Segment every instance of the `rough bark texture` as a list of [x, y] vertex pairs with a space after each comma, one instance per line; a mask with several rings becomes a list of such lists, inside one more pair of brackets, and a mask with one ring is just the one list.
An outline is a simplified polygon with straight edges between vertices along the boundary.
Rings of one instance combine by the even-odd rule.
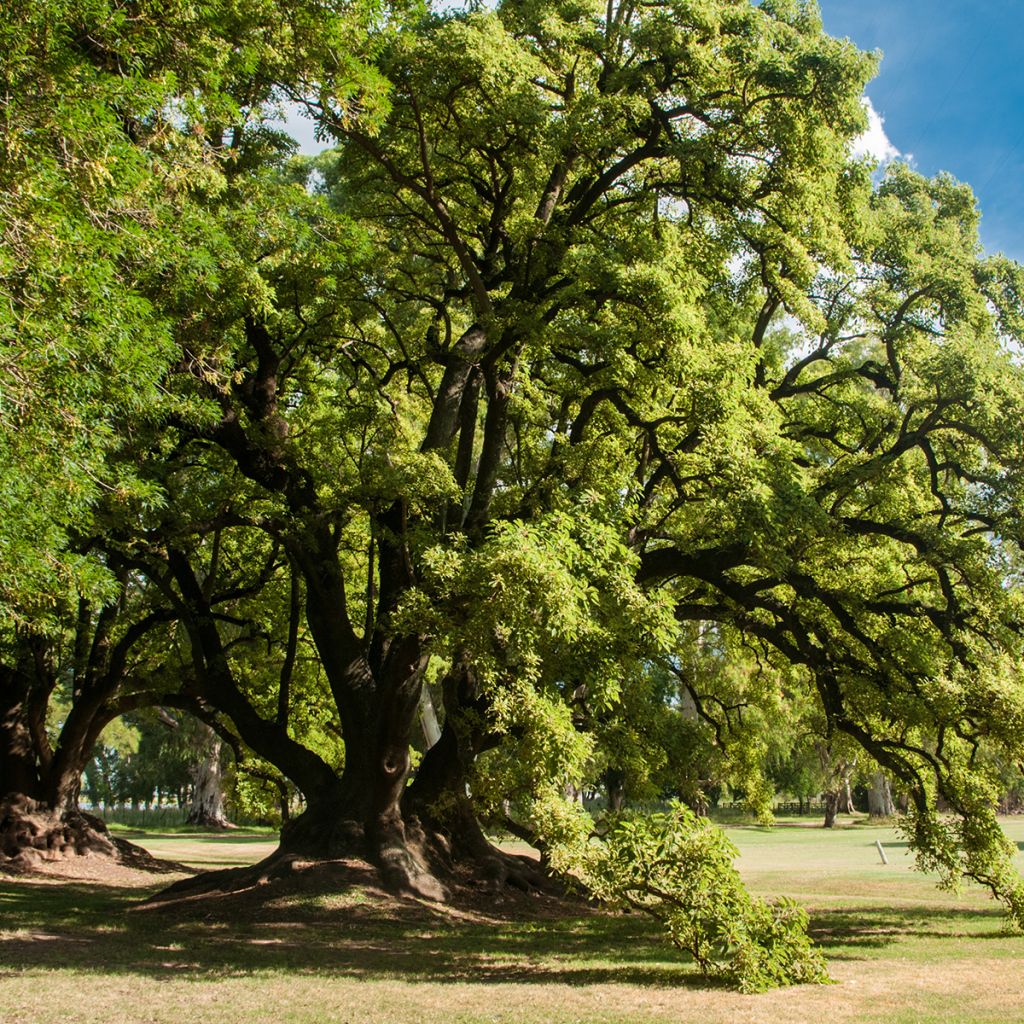
[[870, 783], [867, 790], [869, 814], [872, 817], [881, 818], [892, 817], [896, 812], [888, 777], [883, 772], [876, 772], [871, 776]]
[[142, 869], [159, 870], [164, 866], [143, 849], [111, 835], [102, 820], [76, 809], [59, 812], [43, 803], [24, 796], [10, 795], [0, 802], [0, 869], [18, 873], [36, 870], [50, 862], [57, 862], [68, 858], [86, 856], [108, 857], [126, 865]]
[[223, 777], [221, 763], [222, 741], [206, 723], [199, 723], [197, 734], [199, 741], [197, 752], [197, 760], [192, 770], [193, 788], [192, 802], [186, 819], [188, 823], [207, 827], [228, 828], [230, 824], [225, 813], [223, 791]]
[[94, 709], [88, 721], [81, 702], [70, 712], [55, 752], [43, 732], [32, 727], [31, 677], [26, 674], [0, 670], [0, 813], [0, 868], [16, 872], [31, 871], [46, 862], [77, 856], [105, 856], [131, 863], [152, 861], [145, 852], [111, 837], [103, 821], [80, 811], [77, 804], [82, 772], [96, 738], [106, 720]]
[[[472, 675], [465, 664], [457, 664], [445, 680], [443, 687], [446, 718], [438, 740], [425, 754], [414, 781], [403, 794], [402, 807], [407, 818], [416, 822], [418, 830], [424, 837], [431, 860], [445, 874], [460, 873], [473, 876], [477, 882], [497, 889], [507, 885], [525, 891], [552, 891], [555, 887], [552, 880], [537, 861], [500, 850], [486, 838], [476, 815], [468, 786], [472, 762], [493, 740], [459, 718], [468, 710], [480, 711]], [[508, 824], [523, 839], [527, 835], [509, 820]]]

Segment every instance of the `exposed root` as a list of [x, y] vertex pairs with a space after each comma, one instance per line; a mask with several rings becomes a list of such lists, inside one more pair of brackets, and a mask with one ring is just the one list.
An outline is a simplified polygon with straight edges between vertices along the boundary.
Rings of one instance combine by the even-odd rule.
[[287, 824], [282, 831], [280, 849], [270, 860], [284, 856], [292, 856], [309, 860], [337, 860], [343, 858], [365, 858], [376, 865], [384, 885], [393, 892], [410, 894], [425, 899], [443, 901], [448, 896], [445, 887], [437, 876], [436, 867], [427, 853], [424, 834], [415, 819], [405, 822], [393, 833], [371, 841], [359, 822], [313, 809], [306, 812]]
[[394, 892], [411, 894], [424, 899], [440, 902], [446, 901], [449, 894], [444, 884], [440, 881], [436, 863], [431, 863], [427, 838], [416, 818], [409, 818], [396, 834], [376, 845], [370, 852], [380, 871], [383, 884]]
[[498, 893], [477, 884], [461, 884], [458, 874], [449, 880], [448, 897], [444, 903], [385, 888], [378, 868], [364, 859], [350, 858], [327, 861], [307, 861], [290, 856], [250, 868], [208, 873], [175, 885], [133, 907], [131, 913], [237, 924], [242, 921], [300, 920], [304, 921], [372, 919], [391, 922], [410, 921], [434, 924], [450, 921], [496, 922], [506, 920], [544, 920], [597, 913], [595, 907], [569, 897], [549, 897], [535, 891], [528, 894], [507, 885]]
[[293, 854], [282, 853], [280, 849], [253, 866], [206, 871], [189, 878], [181, 879], [140, 903], [139, 907], [155, 907], [181, 904], [216, 896], [246, 892], [288, 877], [301, 867], [308, 866], [309, 862]]
[[444, 902], [448, 896], [447, 889], [430, 870], [420, 863], [418, 858], [407, 849], [399, 847], [388, 847], [379, 852], [376, 859], [382, 881], [386, 888], [397, 893], [407, 893], [425, 899], [437, 902]]
[[423, 846], [431, 852], [433, 862], [442, 865], [445, 872], [458, 877], [461, 884], [481, 886], [497, 893], [508, 887], [524, 893], [563, 896], [566, 888], [537, 858], [505, 851], [491, 843], [472, 814], [458, 815], [451, 827], [434, 826]]
[[389, 839], [376, 843], [368, 842], [363, 827], [355, 821], [306, 812], [283, 829], [279, 847], [265, 859], [250, 867], [210, 871], [176, 882], [146, 901], [146, 905], [162, 905], [257, 889], [319, 864], [361, 863], [369, 870], [376, 866], [378, 882], [391, 893], [444, 903], [449, 891], [438, 878], [430, 859], [424, 853], [422, 832], [414, 824]]
[[[367, 885], [368, 881], [396, 896], [438, 904], [477, 904], [483, 901], [489, 907], [498, 907], [509, 900], [539, 903], [562, 902], [566, 891], [535, 858], [505, 852], [489, 843], [481, 832], [475, 840], [463, 835], [458, 842], [438, 830], [425, 831], [415, 816], [407, 816], [401, 829], [375, 843], [369, 842], [362, 827], [354, 821], [314, 816], [296, 818], [283, 832], [281, 845], [268, 857], [254, 866], [205, 872], [177, 882], [144, 902], [143, 907], [180, 907], [244, 895], [253, 900], [272, 899], [271, 894], [302, 884], [302, 878], [323, 877], [324, 871], [344, 884]], [[351, 877], [359, 881], [342, 882]]]
[[101, 857], [138, 870], [161, 872], [187, 870], [178, 865], [156, 859], [145, 850], [125, 840], [112, 836], [103, 820], [79, 810], [60, 813], [27, 797], [15, 795], [0, 803], [0, 870], [18, 874], [44, 870], [54, 864], [76, 857]]
[[488, 844], [486, 851], [477, 852], [473, 857], [456, 859], [456, 870], [467, 884], [476, 884], [497, 892], [508, 887], [526, 894], [542, 894], [552, 896], [564, 895], [564, 886], [544, 868], [540, 862], [532, 857], [510, 853]]

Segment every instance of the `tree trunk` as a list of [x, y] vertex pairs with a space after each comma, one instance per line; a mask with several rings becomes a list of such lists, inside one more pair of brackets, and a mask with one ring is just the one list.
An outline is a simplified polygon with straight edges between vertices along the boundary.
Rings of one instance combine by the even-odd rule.
[[855, 810], [852, 794], [850, 779], [850, 770], [844, 763], [842, 778], [842, 785], [839, 797], [839, 805], [838, 809], [840, 813], [853, 814]]
[[[451, 765], [445, 767], [443, 788], [450, 803], [441, 816], [433, 799], [418, 802], [405, 790], [410, 768], [409, 745], [420, 718], [423, 677], [427, 661], [422, 637], [412, 634], [393, 636], [381, 625], [369, 638], [357, 636], [345, 615], [345, 580], [331, 530], [316, 524], [290, 545], [290, 553], [305, 582], [306, 619], [337, 708], [345, 743], [345, 764], [340, 779], [326, 763], [289, 736], [284, 726], [261, 716], [236, 684], [211, 607], [184, 552], [171, 550], [167, 556], [184, 600], [184, 616], [203, 699], [231, 719], [243, 741], [299, 787], [307, 801], [306, 811], [283, 826], [277, 859], [293, 856], [315, 859], [362, 855], [377, 865], [386, 886], [433, 899], [443, 899], [447, 893], [436, 872], [444, 872], [443, 840], [434, 841], [447, 830], [477, 861], [495, 857], [494, 850], [480, 831], [467, 798], [462, 757], [476, 754], [455, 749]], [[384, 622], [404, 592], [408, 552], [392, 538], [401, 536], [404, 509], [398, 504], [381, 517], [381, 538], [378, 544], [380, 591], [377, 623]], [[447, 754], [443, 736], [426, 755], [419, 774], [426, 779]], [[426, 781], [417, 787], [422, 794], [429, 788]], [[422, 813], [431, 818], [426, 832]]]
[[[496, 888], [507, 884], [526, 891], [548, 887], [548, 881], [540, 865], [531, 858], [504, 852], [489, 841], [479, 824], [467, 786], [466, 753], [452, 718], [447, 718], [439, 740], [425, 755], [413, 784], [407, 789], [403, 803], [405, 812], [426, 845], [425, 849], [436, 865], [447, 873], [461, 870]], [[521, 838], [531, 839], [512, 822], [507, 822]]]
[[885, 818], [892, 817], [896, 811], [893, 799], [889, 780], [885, 773], [879, 771], [872, 774], [868, 791], [869, 816], [873, 818]]
[[32, 799], [38, 799], [42, 796], [38, 767], [38, 759], [28, 721], [27, 705], [28, 697], [28, 685], [18, 672], [5, 666], [0, 666], [0, 797], [17, 794]]
[[827, 787], [823, 795], [825, 810], [824, 828], [833, 828], [838, 812], [853, 813], [852, 796], [850, 790], [850, 780], [851, 766], [845, 757], [836, 758], [831, 743], [819, 742], [816, 747]]
[[279, 805], [281, 817], [282, 827], [286, 825], [291, 819], [291, 804], [290, 793], [288, 783], [284, 780], [277, 780], [275, 784], [278, 790], [279, 796]]
[[831, 790], [824, 793], [824, 803], [825, 813], [823, 827], [828, 828], [834, 827], [839, 805], [840, 795], [839, 790]]
[[[438, 740], [425, 754], [415, 779], [404, 794], [403, 808], [427, 843], [427, 851], [448, 871], [464, 871], [495, 887], [507, 884], [525, 890], [549, 888], [549, 878], [533, 858], [503, 852], [488, 840], [476, 815], [468, 784], [474, 759], [495, 743], [495, 738], [484, 733], [478, 724], [484, 719], [483, 708], [469, 667], [463, 662], [455, 665], [443, 682], [445, 722]], [[504, 824], [516, 835], [529, 841], [534, 838], [514, 822], [508, 819]]]
[[76, 760], [66, 752], [64, 758], [49, 760], [47, 770], [40, 770], [37, 756], [30, 772], [27, 767], [29, 763], [20, 748], [11, 749], [11, 739], [20, 744], [25, 737], [20, 730], [0, 731], [0, 763], [17, 763], [20, 771], [4, 776], [1, 783], [5, 793], [0, 795], [0, 865], [15, 871], [37, 870], [44, 862], [58, 861], [68, 857], [89, 855], [109, 857], [141, 868], [152, 868], [157, 862], [141, 848], [111, 836], [103, 820], [83, 812], [77, 807], [81, 778], [89, 754], [80, 751]]
[[[393, 633], [393, 616], [405, 594], [418, 585], [410, 541], [410, 503], [400, 499], [372, 512], [365, 626], [360, 636], [350, 618], [345, 573], [331, 516], [323, 514], [311, 474], [291, 461], [273, 440], [287, 430], [275, 400], [280, 359], [264, 326], [247, 320], [244, 327], [259, 364], [233, 394], [260, 428], [248, 434], [232, 406], [213, 434], [247, 476], [286, 499], [297, 524], [286, 540], [290, 562], [304, 582], [306, 620], [339, 717], [345, 745], [345, 764], [340, 780], [326, 764], [311, 765], [312, 753], [290, 739], [280, 724], [264, 720], [235, 684], [210, 605], [183, 551], [169, 550], [167, 559], [177, 582], [204, 699], [231, 719], [244, 742], [296, 784], [306, 797], [307, 809], [282, 830], [280, 855], [327, 856], [358, 852], [377, 864], [387, 885], [434, 898], [443, 897], [418, 816], [404, 806], [409, 768], [409, 744], [416, 725], [427, 658], [423, 636]], [[446, 449], [461, 425], [467, 427], [463, 456], [474, 455], [468, 432], [477, 419], [474, 400], [462, 398], [468, 382], [487, 383], [488, 403], [480, 461], [464, 528], [471, 532], [485, 525], [504, 438], [513, 371], [504, 367], [481, 378], [475, 357], [488, 340], [482, 328], [472, 328], [459, 345], [465, 359], [448, 362], [422, 451]], [[465, 782], [455, 783], [453, 814], [465, 804]], [[468, 818], [461, 830], [471, 830]]]
[[200, 721], [197, 725], [197, 760], [191, 771], [193, 783], [192, 802], [186, 819], [187, 823], [206, 827], [225, 828], [230, 827], [224, 809], [221, 757], [222, 742], [211, 727]]
[[624, 799], [625, 771], [614, 768], [608, 768], [604, 774], [604, 779], [607, 796], [609, 812], [617, 813], [623, 809]]
[[97, 729], [76, 732], [76, 741], [59, 745], [55, 756], [42, 729], [32, 727], [32, 688], [48, 693], [53, 688], [46, 679], [37, 678], [42, 661], [33, 666], [33, 658], [20, 658], [16, 668], [0, 664], [0, 863], [14, 870], [32, 870], [42, 862], [86, 853], [119, 856], [119, 850], [102, 821], [77, 810], [82, 774], [93, 746], [84, 746]]
[[[103, 728], [123, 710], [118, 696], [133, 669], [130, 658], [133, 647], [158, 625], [170, 619], [165, 609], [155, 609], [116, 630], [124, 610], [123, 591], [119, 600], [95, 610], [85, 599], [80, 602], [74, 628], [73, 652], [58, 653], [55, 640], [26, 630], [15, 632], [13, 662], [0, 664], [0, 859], [17, 868], [30, 868], [40, 860], [82, 853], [100, 853], [149, 867], [156, 862], [139, 848], [111, 838], [102, 820], [83, 814], [78, 807], [82, 777]], [[65, 713], [56, 745], [53, 749], [46, 728], [46, 711], [59, 679], [66, 679], [72, 694], [71, 704]], [[142, 706], [148, 698], [144, 690], [131, 698], [133, 708]], [[126, 571], [116, 574], [124, 585]]]
[[[406, 820], [402, 806], [410, 766], [409, 743], [420, 720], [423, 677], [427, 662], [422, 637], [412, 634], [395, 637], [378, 628], [367, 643], [356, 637], [348, 621], [338, 612], [345, 607], [344, 579], [332, 537], [316, 533], [310, 545], [293, 552], [306, 581], [307, 620], [335, 700], [345, 737], [346, 761], [340, 784], [339, 804], [334, 811], [363, 833], [364, 855], [377, 864], [386, 885], [433, 899], [445, 898], [445, 888], [435, 876], [418, 820]], [[378, 622], [395, 607], [406, 584], [408, 553], [401, 544], [385, 538], [400, 535], [405, 510], [399, 503], [381, 517], [383, 526], [379, 547], [380, 600]], [[312, 805], [295, 823], [311, 815]]]
[[[334, 778], [327, 787], [300, 786], [307, 800], [306, 810], [282, 828], [280, 854], [322, 858], [362, 855], [377, 865], [386, 886], [436, 900], [445, 899], [446, 891], [435, 875], [418, 821], [407, 820], [401, 805], [410, 768], [409, 739], [417, 714], [423, 664], [416, 643], [396, 641], [388, 657], [389, 673], [382, 682], [395, 696], [377, 703], [376, 714], [357, 714], [358, 701], [351, 701], [342, 720], [346, 743], [346, 763], [340, 779]], [[257, 751], [294, 781], [299, 782], [276, 757], [273, 743]], [[364, 673], [366, 667], [360, 664], [353, 670]]]
[[424, 685], [421, 691], [419, 707], [419, 720], [424, 742], [424, 751], [428, 750], [435, 745], [441, 739], [441, 729], [428, 686]]

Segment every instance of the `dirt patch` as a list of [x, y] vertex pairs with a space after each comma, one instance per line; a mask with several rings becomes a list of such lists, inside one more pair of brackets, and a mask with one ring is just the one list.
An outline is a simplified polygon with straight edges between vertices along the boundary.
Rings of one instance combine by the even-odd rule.
[[195, 874], [194, 869], [182, 864], [154, 859], [154, 867], [136, 867], [111, 857], [84, 855], [76, 858], [66, 858], [56, 861], [40, 861], [29, 869], [16, 869], [0, 867], [0, 875], [6, 874], [22, 880], [40, 883], [92, 882], [101, 885], [138, 889], [154, 887], [155, 876], [166, 878], [179, 874]]

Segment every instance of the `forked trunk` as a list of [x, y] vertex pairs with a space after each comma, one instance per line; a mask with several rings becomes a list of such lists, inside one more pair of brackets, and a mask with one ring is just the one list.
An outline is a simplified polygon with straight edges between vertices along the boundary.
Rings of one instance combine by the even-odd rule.
[[[336, 796], [329, 800], [315, 799], [282, 835], [282, 848], [311, 838], [318, 845], [326, 841], [329, 849], [351, 849], [356, 836], [361, 838], [361, 853], [377, 865], [387, 886], [431, 899], [443, 899], [447, 893], [429, 864], [421, 831], [404, 818], [401, 803], [410, 767], [409, 742], [417, 724], [426, 658], [420, 636], [412, 635], [389, 638], [375, 633], [368, 652], [347, 621], [336, 612], [345, 602], [343, 577], [327, 539], [314, 534], [319, 557], [311, 560], [309, 550], [296, 549], [295, 556], [306, 581], [307, 619], [337, 707], [345, 740], [346, 761]], [[401, 556], [381, 545], [382, 565]]]
[[83, 815], [76, 808], [81, 777], [88, 757], [81, 744], [59, 745], [55, 755], [43, 733], [32, 727], [29, 709], [32, 677], [20, 667], [0, 666], [0, 865], [15, 870], [30, 870], [41, 862], [87, 852], [117, 853], [102, 822]]
[[[410, 721], [391, 715], [380, 717], [376, 730], [346, 731], [346, 736], [363, 737], [363, 742], [346, 743], [346, 764], [341, 776], [332, 786], [304, 789], [307, 805], [303, 813], [283, 824], [278, 856], [296, 856], [309, 859], [366, 858], [379, 867], [384, 883], [393, 890], [409, 892], [432, 900], [443, 900], [447, 894], [435, 871], [438, 865], [427, 849], [426, 839], [416, 820], [407, 820], [401, 804], [410, 767], [408, 740]], [[366, 742], [367, 731], [376, 739], [376, 743]], [[273, 762], [271, 751], [261, 752]]]

